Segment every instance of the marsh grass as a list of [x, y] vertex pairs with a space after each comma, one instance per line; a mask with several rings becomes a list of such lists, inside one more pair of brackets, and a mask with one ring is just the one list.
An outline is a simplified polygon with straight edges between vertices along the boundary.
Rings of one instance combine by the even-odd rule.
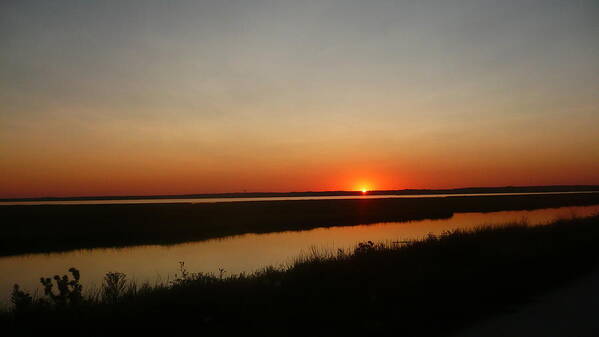
[[[188, 272], [182, 262], [178, 274], [171, 282], [152, 286], [129, 281], [124, 274], [112, 273], [105, 278], [101, 290], [77, 303], [65, 305], [41, 305], [34, 298], [25, 311], [17, 307], [0, 315], [0, 321], [7, 332], [26, 335], [39, 331], [45, 333], [58, 331], [66, 326], [78, 335], [116, 335], [154, 333], [163, 329], [171, 334], [180, 333], [214, 335], [299, 336], [359, 335], [442, 336], [490, 315], [511, 310], [518, 305], [534, 299], [535, 295], [564, 284], [592, 270], [599, 260], [599, 215], [593, 217], [565, 219], [543, 226], [528, 226], [523, 222], [500, 226], [451, 231], [410, 242], [364, 242], [349, 250], [311, 250], [284, 268], [269, 267], [251, 274], [209, 274]], [[29, 301], [25, 293], [20, 295], [24, 302]]]
[[388, 199], [307, 200], [182, 204], [57, 205], [0, 206], [4, 226], [0, 230], [0, 255], [10, 255], [37, 252], [48, 252], [100, 247], [115, 247], [142, 244], [168, 244], [217, 238], [248, 233], [261, 233], [311, 229], [319, 227], [346, 226], [384, 222], [450, 218], [454, 212], [486, 212], [508, 210], [519, 210], [599, 204], [599, 193], [583, 193], [579, 194], [530, 195]]

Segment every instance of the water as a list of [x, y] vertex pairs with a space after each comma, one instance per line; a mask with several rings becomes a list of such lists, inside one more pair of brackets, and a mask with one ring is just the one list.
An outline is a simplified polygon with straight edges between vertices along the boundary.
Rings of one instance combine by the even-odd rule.
[[283, 266], [302, 254], [310, 253], [312, 249], [326, 249], [331, 250], [352, 248], [356, 243], [366, 241], [401, 241], [420, 238], [430, 233], [439, 234], [444, 231], [458, 228], [467, 229], [482, 225], [497, 225], [515, 221], [527, 220], [531, 225], [538, 225], [560, 218], [575, 216], [586, 216], [599, 213], [599, 205], [553, 208], [528, 211], [506, 211], [482, 213], [455, 213], [450, 219], [423, 220], [408, 222], [394, 222], [342, 227], [319, 228], [305, 231], [293, 231], [263, 234], [248, 234], [218, 239], [172, 245], [151, 245], [120, 248], [101, 248], [81, 250], [62, 253], [33, 254], [5, 257], [0, 257], [0, 302], [7, 304], [13, 283], [18, 283], [23, 288], [30, 291], [39, 290], [39, 280], [41, 276], [49, 277], [59, 273], [64, 275], [71, 266], [81, 270], [83, 287], [88, 290], [98, 286], [106, 272], [115, 271], [127, 273], [129, 279], [154, 283], [171, 281], [177, 270], [179, 261], [184, 261], [189, 272], [205, 272], [218, 274], [220, 267], [228, 273], [251, 272], [267, 266]]
[[338, 199], [370, 199], [393, 198], [421, 198], [471, 196], [469, 197], [485, 196], [535, 195], [562, 194], [599, 193], [599, 191], [575, 191], [573, 192], [537, 192], [515, 193], [491, 193], [447, 194], [426, 194], [404, 195], [371, 195], [365, 194], [361, 195], [341, 196], [314, 196], [292, 197], [256, 197], [234, 198], [196, 198], [134, 199], [128, 199], [124, 200], [120, 199], [92, 200], [64, 200], [42, 201], [20, 201], [0, 202], [0, 206], [3, 205], [66, 205], [89, 204], [143, 204], [166, 203], [206, 203], [229, 202], [266, 201], [297, 200], [315, 200]]

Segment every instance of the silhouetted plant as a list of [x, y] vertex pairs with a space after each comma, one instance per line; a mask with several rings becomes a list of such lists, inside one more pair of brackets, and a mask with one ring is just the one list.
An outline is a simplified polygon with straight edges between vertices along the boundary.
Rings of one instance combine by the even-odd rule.
[[180, 285], [184, 285], [189, 283], [194, 280], [197, 280], [205, 276], [201, 273], [189, 273], [187, 270], [183, 261], [179, 261], [179, 273], [175, 273], [175, 279], [170, 283], [175, 286]]
[[186, 269], [185, 267], [185, 263], [183, 261], [179, 261], [179, 270], [180, 274], [175, 274], [175, 278], [176, 277], [174, 281], [176, 283], [180, 283], [186, 281], [187, 281], [190, 279], [190, 275]]
[[105, 275], [102, 287], [102, 292], [103, 298], [106, 302], [110, 303], [114, 303], [118, 302], [121, 297], [125, 294], [127, 282], [126, 278], [126, 274], [118, 272], [109, 272]]
[[201, 283], [205, 284], [217, 282], [226, 280], [225, 273], [227, 272], [223, 269], [219, 267], [219, 277], [209, 274], [199, 272], [197, 273], [192, 273], [188, 272], [185, 266], [185, 262], [179, 261], [179, 272], [175, 274], [175, 280], [171, 281], [171, 285], [176, 287], [179, 286], [185, 286], [193, 284], [197, 284]]
[[365, 254], [369, 253], [374, 251], [376, 247], [374, 243], [371, 241], [366, 241], [368, 242], [364, 242], [358, 243], [358, 244], [354, 250], [354, 254], [358, 255]]
[[[434, 241], [435, 241], [440, 237], [432, 233], [428, 233], [426, 236], [425, 240]], [[444, 233], [440, 236], [446, 236], [450, 234], [451, 233]]]
[[18, 312], [22, 312], [29, 311], [31, 308], [33, 303], [33, 299], [31, 295], [27, 292], [20, 290], [19, 284], [15, 284], [12, 291], [11, 296], [11, 302], [15, 311]]
[[70, 268], [69, 271], [72, 275], [73, 279], [71, 281], [67, 275], [60, 276], [56, 274], [53, 278], [56, 283], [59, 292], [55, 294], [53, 289], [54, 285], [51, 278], [40, 278], [40, 281], [44, 287], [44, 293], [54, 304], [59, 306], [74, 305], [81, 303], [83, 299], [82, 294], [82, 286], [79, 282], [80, 278], [80, 272], [75, 268]]

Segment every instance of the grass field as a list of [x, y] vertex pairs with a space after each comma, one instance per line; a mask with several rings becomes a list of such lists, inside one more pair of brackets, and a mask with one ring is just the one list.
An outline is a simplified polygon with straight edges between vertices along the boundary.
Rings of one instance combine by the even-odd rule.
[[88, 298], [77, 295], [77, 281], [70, 284], [61, 298], [55, 286], [52, 297], [45, 296], [30, 300], [25, 293], [16, 293], [17, 309], [0, 314], [0, 322], [4, 330], [12, 334], [61, 333], [76, 335], [117, 335], [153, 333], [163, 330], [168, 334], [288, 336], [375, 335], [413, 336], [442, 336], [490, 315], [506, 311], [530, 300], [535, 295], [573, 280], [595, 268], [599, 259], [599, 215], [587, 218], [561, 220], [545, 226], [528, 227], [524, 224], [511, 224], [498, 228], [482, 228], [472, 231], [455, 231], [404, 244], [365, 242], [350, 251], [317, 252], [300, 258], [286, 269], [269, 268], [250, 275], [215, 275], [195, 274], [182, 269], [174, 282], [157, 286], [142, 285], [127, 281], [126, 275], [110, 274], [104, 282], [104, 287]]

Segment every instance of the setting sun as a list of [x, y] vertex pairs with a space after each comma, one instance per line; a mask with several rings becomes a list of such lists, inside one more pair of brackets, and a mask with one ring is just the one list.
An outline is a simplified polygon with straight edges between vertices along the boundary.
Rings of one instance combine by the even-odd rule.
[[357, 185], [355, 189], [356, 191], [360, 191], [361, 193], [365, 194], [370, 191], [373, 190], [372, 186], [369, 184], [364, 183], [360, 184], [357, 184]]

